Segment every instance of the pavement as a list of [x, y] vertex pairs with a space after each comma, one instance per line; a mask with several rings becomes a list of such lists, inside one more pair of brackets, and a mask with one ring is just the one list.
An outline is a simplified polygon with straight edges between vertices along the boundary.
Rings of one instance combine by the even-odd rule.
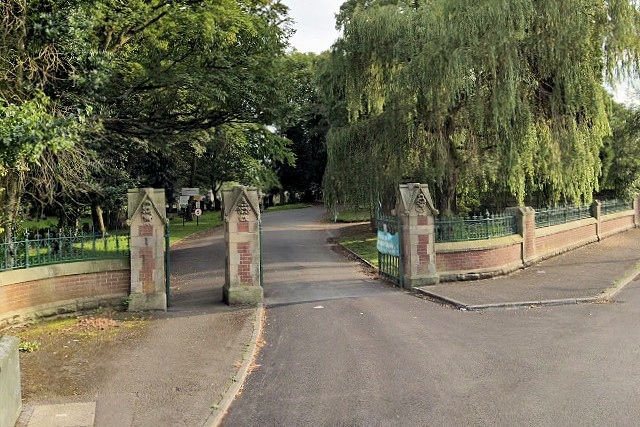
[[99, 367], [100, 376], [93, 379], [85, 394], [67, 397], [53, 397], [43, 401], [25, 401], [16, 427], [90, 427], [167, 426], [215, 426], [237, 392], [249, 370], [262, 323], [262, 307], [228, 307], [222, 300], [225, 255], [223, 229], [215, 229], [190, 237], [173, 246], [171, 250], [171, 305], [168, 311], [153, 313], [145, 332], [137, 344], [126, 351], [112, 352], [110, 360], [93, 360]]
[[450, 282], [418, 288], [417, 292], [460, 309], [472, 311], [476, 310], [499, 309], [535, 306], [545, 306], [607, 302], [615, 298], [620, 291], [640, 274], [640, 229], [635, 228], [549, 259], [506, 276], [474, 281]]
[[[94, 426], [100, 427], [123, 426], [219, 426], [251, 368], [261, 334], [263, 308], [234, 308], [223, 305], [221, 291], [224, 278], [224, 241], [221, 229], [190, 238], [172, 249], [172, 284], [175, 288], [172, 307], [167, 313], [158, 315], [141, 345], [129, 354], [121, 354], [112, 361], [107, 381], [97, 384], [93, 394], [57, 402], [26, 402], [17, 426], [24, 427], [52, 426], [65, 427]], [[477, 281], [445, 283], [416, 290], [431, 299], [468, 311], [511, 308], [539, 305], [554, 305], [603, 302], [616, 298], [620, 291], [640, 273], [640, 229], [634, 229], [550, 259], [505, 277]], [[328, 223], [325, 228], [328, 235], [335, 235], [341, 226]]]

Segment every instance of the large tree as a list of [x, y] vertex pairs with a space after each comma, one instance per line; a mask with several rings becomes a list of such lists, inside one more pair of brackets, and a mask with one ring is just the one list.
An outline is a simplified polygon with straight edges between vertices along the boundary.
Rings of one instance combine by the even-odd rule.
[[325, 142], [328, 125], [324, 105], [321, 101], [318, 89], [318, 82], [321, 78], [318, 72], [319, 63], [327, 54], [319, 55], [308, 53], [292, 52], [286, 59], [284, 72], [288, 77], [290, 111], [277, 122], [277, 128], [279, 133], [292, 141], [291, 148], [296, 157], [295, 165], [283, 163], [279, 164], [277, 170], [278, 176], [282, 186], [282, 190], [302, 194], [306, 202], [313, 201], [320, 193], [326, 162], [326, 147]]
[[512, 195], [519, 203], [534, 193], [546, 202], [589, 202], [597, 189], [601, 172], [600, 151], [609, 132], [608, 97], [603, 88], [603, 79], [612, 81], [617, 71], [638, 63], [640, 15], [636, 1], [554, 0], [475, 1], [461, 0], [404, 1], [350, 1], [343, 6], [339, 20], [344, 34], [333, 49], [331, 64], [335, 83], [344, 87], [344, 93], [331, 100], [336, 105], [346, 105], [348, 124], [340, 117], [332, 128], [328, 142], [327, 194], [334, 199], [367, 198], [372, 203], [390, 198], [396, 184], [404, 179], [424, 181], [432, 186], [441, 212], [455, 211], [459, 206], [457, 197], [469, 187]]
[[86, 119], [90, 110], [81, 105], [71, 103], [60, 93], [51, 89], [59, 82], [74, 74], [75, 64], [70, 43], [59, 43], [65, 30], [65, 12], [69, 10], [66, 5], [54, 9], [52, 1], [28, 2], [24, 0], [5, 0], [0, 2], [1, 17], [0, 22], [0, 225], [14, 226], [20, 207], [21, 198], [29, 181], [33, 176], [33, 168], [39, 164], [42, 156], [51, 156], [67, 149], [79, 141], [84, 130], [92, 127]]
[[[96, 153], [96, 161], [82, 173], [87, 185], [70, 186], [64, 200], [92, 205], [96, 214], [111, 195], [110, 189], [119, 189], [131, 185], [180, 185], [189, 180], [188, 172], [203, 133], [213, 134], [218, 127], [228, 125], [261, 130], [250, 135], [262, 134], [287, 105], [280, 88], [285, 81], [279, 72], [289, 32], [286, 8], [277, 0], [155, 0], [151, 1], [87, 0], [53, 1], [2, 0], [0, 4], [3, 14], [0, 48], [0, 129], [4, 143], [0, 148], [0, 176], [6, 198], [2, 213], [15, 212], [25, 188], [24, 173], [29, 172], [35, 184], [51, 174], [50, 159], [64, 159], [55, 165], [59, 172], [78, 172], [72, 169], [61, 170], [59, 166], [72, 164], [79, 156]], [[249, 150], [262, 162], [271, 154], [287, 149], [279, 139], [255, 137]], [[34, 198], [47, 199], [50, 194], [35, 194], [46, 188], [60, 191], [63, 184], [81, 175], [72, 174], [34, 189]], [[71, 194], [82, 187], [81, 194]]]
[[603, 172], [601, 190], [605, 195], [623, 198], [634, 197], [640, 190], [640, 112], [620, 104], [614, 104], [612, 123], [612, 135], [605, 139], [602, 157], [603, 161]]

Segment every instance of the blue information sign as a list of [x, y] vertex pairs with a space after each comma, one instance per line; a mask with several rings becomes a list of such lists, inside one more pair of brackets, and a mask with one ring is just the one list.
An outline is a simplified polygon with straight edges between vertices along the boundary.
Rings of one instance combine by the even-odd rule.
[[400, 257], [399, 239], [399, 235], [379, 230], [377, 238], [377, 249], [380, 253]]

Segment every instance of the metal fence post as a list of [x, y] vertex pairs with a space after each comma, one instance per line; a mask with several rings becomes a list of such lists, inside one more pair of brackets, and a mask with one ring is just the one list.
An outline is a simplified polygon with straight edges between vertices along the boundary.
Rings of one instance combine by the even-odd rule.
[[165, 270], [166, 290], [165, 288], [166, 293], [167, 307], [171, 307], [170, 288], [170, 231], [169, 224], [166, 224], [165, 227]]

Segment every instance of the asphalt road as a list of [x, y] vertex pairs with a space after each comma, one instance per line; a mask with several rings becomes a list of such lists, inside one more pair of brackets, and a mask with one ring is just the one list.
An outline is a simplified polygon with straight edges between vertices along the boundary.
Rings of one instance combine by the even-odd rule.
[[615, 303], [481, 312], [461, 312], [421, 299], [364, 275], [358, 266], [333, 252], [326, 242], [327, 234], [317, 220], [323, 210], [317, 208], [263, 215], [266, 308], [265, 344], [256, 361], [257, 365], [226, 417], [223, 426], [515, 426], [628, 426], [640, 424], [640, 284], [636, 281], [627, 286]]

